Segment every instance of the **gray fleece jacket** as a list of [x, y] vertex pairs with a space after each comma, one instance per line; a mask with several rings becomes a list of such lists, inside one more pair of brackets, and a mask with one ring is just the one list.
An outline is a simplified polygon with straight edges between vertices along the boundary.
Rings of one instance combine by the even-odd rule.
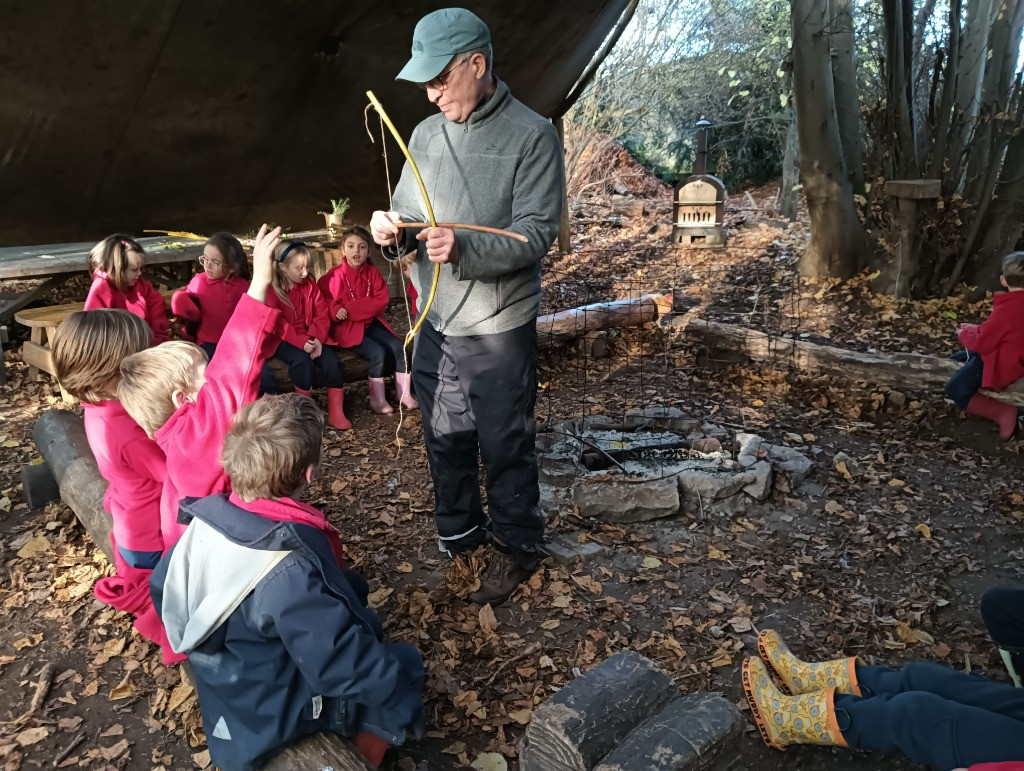
[[[536, 320], [540, 297], [540, 262], [557, 235], [560, 220], [564, 182], [563, 154], [554, 125], [515, 99], [503, 82], [497, 81], [497, 91], [462, 124], [453, 123], [439, 113], [421, 122], [413, 132], [408, 146], [421, 172], [437, 221], [491, 226], [519, 233], [530, 239], [526, 244], [506, 237], [461, 230], [456, 231], [460, 261], [455, 265], [442, 265], [436, 296], [426, 320], [442, 334], [460, 336], [502, 333]], [[412, 170], [406, 164], [393, 197], [393, 208], [407, 221], [428, 221], [426, 209]], [[430, 289], [434, 264], [427, 259], [423, 244], [414, 240], [415, 232], [405, 229], [406, 248], [419, 250], [411, 274], [422, 309]]]

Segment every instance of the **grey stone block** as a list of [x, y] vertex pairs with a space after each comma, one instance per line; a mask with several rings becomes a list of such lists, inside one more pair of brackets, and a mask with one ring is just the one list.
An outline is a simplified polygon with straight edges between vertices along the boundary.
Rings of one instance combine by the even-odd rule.
[[754, 473], [750, 471], [734, 473], [717, 473], [698, 470], [686, 470], [679, 473], [676, 477], [680, 491], [684, 496], [698, 498], [703, 502], [708, 503], [714, 500], [727, 498], [739, 492], [756, 481]]
[[590, 477], [576, 480], [573, 486], [574, 500], [582, 516], [592, 517], [611, 522], [622, 523], [645, 521], [673, 515], [678, 512], [680, 504], [679, 488], [675, 479], [671, 478], [637, 482], [624, 482], [608, 479]]
[[696, 431], [701, 425], [701, 421], [688, 417], [679, 409], [675, 407], [652, 406], [640, 409], [631, 409], [626, 411], [624, 420], [627, 428], [654, 427], [663, 428], [674, 431]]
[[576, 463], [573, 459], [563, 455], [552, 455], [545, 454], [537, 456], [538, 473], [541, 481], [558, 488], [569, 488], [579, 473], [585, 471], [583, 467]]
[[749, 484], [743, 487], [743, 491], [752, 497], [759, 501], [764, 501], [770, 495], [773, 475], [773, 471], [771, 463], [767, 461], [759, 461], [750, 467], [748, 472], [754, 475], [753, 481]]
[[537, 708], [527, 729], [520, 764], [521, 771], [588, 771], [636, 727], [678, 694], [674, 684], [652, 661], [633, 651], [622, 651], [577, 678]]
[[571, 534], [558, 534], [544, 542], [542, 549], [557, 562], [564, 565], [570, 565], [578, 560], [584, 563], [605, 552], [606, 548], [599, 544], [589, 541], [581, 543]]
[[38, 509], [60, 498], [60, 490], [57, 482], [52, 475], [46, 463], [39, 464], [21, 464], [21, 480], [24, 499], [30, 509]]
[[736, 759], [743, 732], [743, 719], [734, 705], [719, 693], [698, 693], [680, 697], [666, 705], [657, 713], [636, 728], [598, 764], [594, 771], [703, 771], [725, 767]]

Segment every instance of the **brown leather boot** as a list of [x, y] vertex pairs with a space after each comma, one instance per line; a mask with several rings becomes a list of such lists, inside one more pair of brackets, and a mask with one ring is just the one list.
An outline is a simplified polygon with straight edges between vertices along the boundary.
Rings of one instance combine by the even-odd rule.
[[496, 546], [480, 578], [480, 588], [468, 596], [470, 600], [481, 605], [489, 604], [495, 606], [507, 601], [520, 585], [531, 577], [540, 565], [539, 557], [526, 561]]

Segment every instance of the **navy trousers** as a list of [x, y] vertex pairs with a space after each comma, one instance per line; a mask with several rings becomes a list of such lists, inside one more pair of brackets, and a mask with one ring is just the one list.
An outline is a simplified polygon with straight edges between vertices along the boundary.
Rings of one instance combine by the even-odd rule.
[[946, 396], [950, 399], [961, 409], [965, 409], [973, 396], [982, 387], [983, 363], [981, 356], [977, 353], [972, 351], [961, 351], [951, 356], [954, 360], [964, 362], [964, 366], [950, 378], [945, 387]]
[[[538, 357], [536, 325], [532, 322], [504, 333], [474, 336], [444, 336], [429, 323], [424, 323], [414, 345], [412, 376], [422, 416], [427, 455], [434, 485], [436, 518], [441, 548], [450, 555], [474, 548], [488, 539], [488, 528], [496, 540], [525, 563], [536, 559], [544, 533], [544, 521], [539, 509], [539, 491], [535, 444], [536, 369]], [[479, 485], [479, 464], [485, 469], [490, 526], [484, 513]]]
[[[277, 390], [276, 379], [272, 370], [269, 365], [265, 363], [262, 368], [259, 395], [270, 394], [275, 394]], [[200, 343], [199, 346], [207, 355], [211, 361], [216, 351], [216, 343]]]
[[314, 386], [330, 388], [343, 388], [344, 383], [342, 367], [335, 351], [327, 345], [323, 346], [321, 355], [314, 359], [304, 350], [286, 342], [281, 342], [275, 352], [275, 357], [281, 360], [287, 365], [290, 379], [295, 387], [307, 391], [312, 390]]
[[379, 378], [385, 376], [389, 363], [394, 373], [402, 373], [406, 372], [404, 348], [403, 343], [376, 318], [365, 328], [363, 341], [350, 349], [369, 363], [368, 376], [372, 378]]
[[964, 673], [930, 662], [913, 662], [900, 669], [857, 665], [856, 670], [863, 697], [844, 695], [835, 698], [836, 717], [842, 735], [850, 747], [886, 753], [900, 752], [915, 762], [944, 771], [977, 763], [1024, 759], [1024, 690]]

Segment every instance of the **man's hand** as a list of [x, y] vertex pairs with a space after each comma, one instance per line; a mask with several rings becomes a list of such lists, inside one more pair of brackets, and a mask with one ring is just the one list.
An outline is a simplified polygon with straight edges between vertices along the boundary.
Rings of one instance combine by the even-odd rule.
[[402, 222], [402, 218], [397, 212], [391, 211], [386, 212], [377, 210], [373, 213], [370, 223], [370, 231], [374, 240], [378, 245], [388, 247], [398, 245], [399, 228], [394, 224]]
[[274, 268], [274, 258], [275, 250], [281, 241], [281, 227], [276, 227], [268, 233], [267, 225], [263, 223], [256, 237], [253, 249], [253, 274], [248, 292], [249, 296], [261, 303], [265, 303], [267, 289], [270, 285]]
[[342, 321], [348, 318], [348, 311], [344, 308], [340, 308], [336, 314], [336, 318], [338, 321]]
[[445, 264], [457, 264], [459, 259], [458, 245], [456, 239], [454, 229], [437, 227], [423, 229], [416, 236], [417, 240], [425, 242], [427, 255], [431, 262]]

